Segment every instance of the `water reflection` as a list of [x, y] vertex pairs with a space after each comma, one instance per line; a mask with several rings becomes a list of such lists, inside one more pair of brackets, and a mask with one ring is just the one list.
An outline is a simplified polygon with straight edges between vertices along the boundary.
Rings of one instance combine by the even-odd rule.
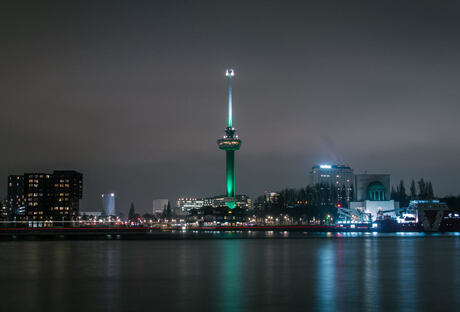
[[378, 301], [379, 287], [379, 272], [379, 255], [378, 240], [374, 239], [366, 239], [364, 244], [364, 264], [363, 268], [364, 280], [364, 286], [363, 288], [364, 292], [363, 296], [364, 306], [365, 311], [379, 311]]
[[411, 311], [456, 310], [460, 303], [457, 291], [460, 287], [460, 235], [400, 235], [350, 234], [342, 233], [321, 235], [300, 239], [289, 233], [289, 239], [284, 239], [285, 233], [276, 233], [277, 239], [241, 239], [168, 241], [14, 242], [1, 244], [0, 267], [2, 311], [36, 311], [40, 306], [52, 311], [127, 311], [144, 310], [167, 311], [303, 311], [307, 310], [326, 311]]
[[332, 244], [326, 242], [324, 246], [320, 248], [318, 252], [317, 267], [318, 276], [317, 281], [317, 288], [316, 286], [318, 302], [317, 304], [318, 308], [318, 311], [322, 311], [326, 312], [331, 311], [336, 311], [336, 265], [336, 261], [335, 246]]
[[416, 260], [414, 247], [416, 242], [412, 239], [401, 239], [397, 241], [398, 246], [397, 253], [397, 261], [398, 275], [396, 276], [399, 300], [398, 301], [399, 305], [398, 309], [401, 311], [415, 311], [419, 310], [418, 307], [417, 276], [415, 272], [415, 262]]
[[236, 240], [227, 240], [222, 242], [222, 255], [221, 259], [223, 263], [222, 268], [222, 272], [220, 272], [220, 279], [219, 284], [221, 301], [220, 302], [220, 311], [228, 312], [233, 311], [241, 311], [245, 295], [244, 282], [244, 276], [242, 276], [242, 271], [241, 254], [243, 246]]

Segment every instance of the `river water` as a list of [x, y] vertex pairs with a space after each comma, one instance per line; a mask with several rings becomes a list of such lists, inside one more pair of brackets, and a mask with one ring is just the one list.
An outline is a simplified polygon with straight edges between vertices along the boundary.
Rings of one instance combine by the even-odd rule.
[[310, 235], [303, 237], [280, 239], [200, 239], [170, 240], [18, 241], [0, 242], [0, 311], [229, 311], [454, 311], [460, 309], [460, 235], [393, 235], [371, 234], [350, 235], [330, 234], [321, 236]]

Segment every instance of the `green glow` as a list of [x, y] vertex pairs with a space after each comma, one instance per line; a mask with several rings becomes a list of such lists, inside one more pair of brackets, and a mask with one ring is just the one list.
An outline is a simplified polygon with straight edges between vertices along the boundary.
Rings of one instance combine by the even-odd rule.
[[235, 170], [234, 151], [232, 150], [227, 150], [226, 153], [226, 175], [227, 197], [234, 197], [235, 195]]
[[226, 202], [226, 206], [231, 209], [234, 209], [235, 207], [235, 202]]
[[232, 81], [231, 83], [232, 79], [230, 75], [228, 80], [229, 88], [229, 93], [228, 114], [228, 127], [231, 128], [232, 128]]

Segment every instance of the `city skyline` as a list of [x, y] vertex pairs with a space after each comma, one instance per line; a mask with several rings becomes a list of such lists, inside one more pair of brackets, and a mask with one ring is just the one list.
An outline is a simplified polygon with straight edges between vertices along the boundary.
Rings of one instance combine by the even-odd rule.
[[[457, 161], [460, 155], [456, 134], [460, 129], [456, 119], [459, 94], [458, 61], [459, 40], [454, 38], [460, 22], [450, 12], [454, 4], [435, 9], [424, 1], [415, 6], [400, 3], [370, 4], [363, 2], [353, 5], [336, 2], [333, 8], [323, 4], [278, 7], [275, 2], [266, 1], [262, 3], [213, 5], [185, 3], [181, 6], [147, 3], [124, 10], [124, 5], [55, 3], [55, 8], [25, 8], [13, 3], [0, 12], [11, 31], [1, 35], [7, 44], [0, 52], [4, 69], [0, 75], [1, 100], [0, 128], [4, 150], [0, 156], [1, 196], [6, 196], [7, 176], [27, 172], [47, 172], [60, 169], [76, 170], [84, 174], [85, 186], [81, 210], [91, 211], [100, 206], [100, 193], [117, 193], [117, 210], [126, 213], [132, 200], [137, 206], [150, 205], [153, 198], [169, 198], [172, 202], [180, 196], [210, 196], [223, 194], [222, 153], [215, 148], [215, 137], [220, 135], [225, 118], [226, 84], [222, 76], [227, 68], [234, 68], [238, 75], [234, 99], [238, 130], [244, 133], [245, 148], [238, 152], [238, 192], [255, 196], [266, 190], [277, 191], [285, 187], [300, 187], [309, 183], [311, 166], [321, 163], [349, 164], [356, 172], [375, 171], [392, 174], [392, 184], [422, 177], [433, 181], [436, 195], [459, 194], [456, 178], [460, 171]], [[229, 16], [235, 22], [229, 25], [222, 16]]]

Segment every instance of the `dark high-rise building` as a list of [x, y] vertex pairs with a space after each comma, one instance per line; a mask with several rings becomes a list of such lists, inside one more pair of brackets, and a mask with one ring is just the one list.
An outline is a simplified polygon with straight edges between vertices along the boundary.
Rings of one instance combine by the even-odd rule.
[[9, 205], [7, 200], [5, 200], [0, 203], [0, 221], [8, 221], [10, 216], [10, 212]]
[[[54, 171], [53, 174], [43, 173], [26, 173], [22, 176], [10, 176], [12, 182], [8, 184], [8, 190], [9, 198], [15, 199], [22, 191], [25, 205], [25, 213], [28, 220], [33, 221], [53, 220], [58, 221], [75, 219], [79, 211], [79, 200], [82, 199], [82, 174], [75, 171]], [[20, 182], [14, 183], [14, 181], [21, 181], [22, 178], [22, 186]]]
[[24, 185], [24, 175], [9, 175], [8, 178], [8, 194], [6, 206], [8, 209], [10, 215], [15, 216], [25, 216], [25, 208]]
[[50, 174], [42, 173], [24, 173], [24, 193], [26, 204], [26, 208], [27, 216], [28, 220], [48, 220], [49, 215], [50, 211], [50, 205], [52, 189], [52, 178]]
[[53, 176], [53, 191], [51, 197], [51, 215], [54, 220], [73, 220], [79, 215], [79, 201], [82, 197], [83, 190], [82, 183], [83, 178], [81, 173], [74, 171], [54, 171]]

